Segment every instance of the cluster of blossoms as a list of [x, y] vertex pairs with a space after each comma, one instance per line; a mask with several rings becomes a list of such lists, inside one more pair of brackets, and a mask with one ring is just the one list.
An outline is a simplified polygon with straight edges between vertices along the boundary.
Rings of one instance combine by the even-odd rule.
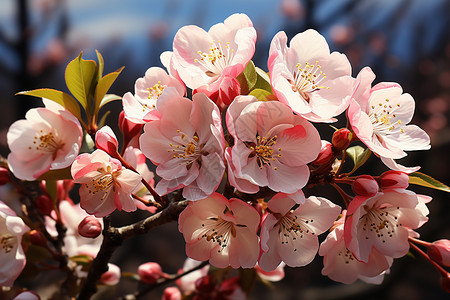
[[[245, 14], [235, 14], [206, 31], [196, 26], [185, 26], [176, 33], [172, 50], [161, 54], [161, 60], [166, 69], [151, 67], [135, 84], [134, 93], [128, 92], [122, 98], [123, 109], [118, 124], [124, 138], [121, 146], [112, 129], [97, 122], [99, 108], [111, 100], [105, 93], [120, 71], [103, 76], [92, 75], [93, 88], [80, 91], [67, 83], [77, 100], [66, 94], [64, 102], [46, 90], [36, 90], [23, 93], [44, 98], [45, 107], [29, 110], [25, 120], [16, 121], [8, 130], [8, 166], [13, 175], [23, 181], [47, 180], [41, 186], [42, 194], [36, 204], [38, 211], [45, 216], [45, 233], [36, 229], [26, 238], [45, 247], [65, 247], [64, 254], [79, 265], [73, 270], [78, 278], [88, 277], [102, 253], [100, 246], [113, 231], [108, 216], [116, 210], [130, 212], [140, 209], [155, 215], [135, 225], [141, 232], [147, 223], [174, 207], [182, 207], [176, 216], [179, 230], [185, 239], [187, 256], [197, 262], [208, 261], [215, 269], [211, 271], [208, 265], [180, 279], [178, 288], [167, 288], [162, 299], [181, 299], [182, 295], [190, 295], [195, 299], [244, 299], [247, 292], [239, 284], [239, 275], [217, 282], [210, 274], [220, 269], [254, 269], [257, 277], [267, 280], [280, 280], [284, 275], [283, 266], [299, 267], [309, 264], [318, 254], [323, 257], [322, 274], [336, 281], [349, 284], [358, 279], [379, 284], [395, 259], [404, 256], [411, 248], [421, 251], [416, 244], [430, 248], [428, 255], [422, 252], [439, 270], [444, 280], [443, 286], [448, 290], [449, 242], [445, 240], [431, 244], [419, 240], [416, 230], [428, 220], [426, 203], [432, 199], [407, 189], [411, 178], [419, 168], [399, 165], [395, 160], [407, 155], [405, 151], [430, 149], [429, 136], [416, 125], [408, 125], [414, 114], [414, 99], [396, 83], [384, 82], [372, 86], [375, 76], [367, 66], [354, 79], [349, 61], [343, 53], [331, 52], [324, 37], [312, 29], [298, 34], [289, 41], [284, 31], [277, 33], [270, 44], [267, 74], [252, 63], [257, 35], [250, 19]], [[0, 284], [10, 286], [26, 264], [20, 239], [30, 229], [2, 202], [0, 212], [2, 255], [10, 257], [11, 265], [1, 266]], [[156, 262], [140, 265], [136, 277], [143, 282], [152, 285], [171, 278]], [[390, 170], [378, 176], [351, 176], [369, 157], [373, 152]], [[334, 132], [331, 142], [322, 139], [314, 124], [335, 122], [340, 115], [346, 115], [348, 126]], [[315, 194], [305, 197], [309, 187], [327, 184], [334, 186], [338, 195], [331, 200]], [[104, 284], [115, 285], [120, 279], [120, 269], [109, 263], [109, 271], [95, 279]], [[80, 205], [75, 205], [67, 193], [75, 183], [79, 184]], [[57, 182], [52, 190], [51, 179], [68, 173], [69, 180]], [[355, 164], [352, 171], [344, 173], [344, 163], [351, 158]], [[340, 188], [344, 184], [352, 185], [354, 195], [349, 195]], [[146, 163], [147, 159], [155, 166], [157, 181]], [[80, 57], [70, 64], [90, 65]], [[81, 119], [79, 105], [84, 108], [88, 118]], [[328, 234], [320, 245], [318, 235]], [[185, 266], [182, 275], [195, 267]], [[350, 146], [355, 141], [367, 147]], [[93, 101], [88, 98], [94, 89]]]

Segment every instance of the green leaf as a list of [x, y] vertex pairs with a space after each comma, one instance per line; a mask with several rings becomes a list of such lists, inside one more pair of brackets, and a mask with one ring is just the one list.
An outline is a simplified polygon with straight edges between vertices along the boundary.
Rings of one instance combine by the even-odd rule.
[[44, 98], [51, 100], [63, 106], [64, 107], [80, 120], [81, 120], [81, 116], [79, 104], [78, 104], [77, 100], [70, 95], [64, 92], [57, 90], [47, 88], [38, 89], [29, 91], [25, 91], [17, 93], [16, 95], [26, 95]]
[[96, 79], [97, 65], [95, 61], [91, 60], [86, 60], [82, 59], [82, 51], [79, 56], [70, 62], [66, 68], [65, 75], [65, 79], [67, 87], [74, 96], [80, 103], [87, 112], [90, 111], [90, 101], [92, 90], [95, 85]]
[[121, 278], [132, 279], [130, 280], [136, 281], [140, 281], [140, 278], [138, 274], [129, 272], [122, 272], [121, 274]]
[[72, 179], [71, 172], [71, 168], [70, 166], [63, 169], [52, 170], [48, 171], [42, 175], [37, 179], [37, 181], [46, 180], [55, 180]]
[[354, 165], [353, 169], [346, 175], [349, 175], [353, 173], [367, 161], [371, 154], [371, 153], [370, 149], [364, 149], [363, 147], [359, 146], [354, 146], [347, 149], [346, 150], [347, 155], [351, 158], [352, 158]]
[[420, 172], [416, 172], [409, 174], [409, 183], [423, 186], [443, 191], [448, 192], [450, 192], [450, 187], [442, 183], [435, 179], [430, 176]]
[[73, 256], [69, 258], [72, 261], [78, 264], [79, 265], [87, 265], [91, 263], [93, 259], [88, 255], [76, 255], [78, 256]]
[[104, 97], [116, 79], [120, 73], [124, 68], [125, 67], [121, 67], [121, 68], [114, 72], [108, 74], [101, 78], [98, 82], [95, 90], [94, 99], [94, 114], [96, 115], [102, 105], [101, 104]]
[[277, 99], [274, 95], [267, 91], [262, 89], [255, 89], [251, 91], [249, 95], [251, 95], [255, 97], [260, 101], [266, 101], [277, 100]]
[[101, 108], [108, 103], [114, 101], [123, 99], [121, 98], [123, 97], [113, 94], [106, 94], [103, 98], [100, 104], [100, 108]]
[[99, 122], [99, 128], [103, 127], [106, 123], [106, 119], [107, 117], [111, 112], [112, 111], [107, 111], [102, 117]]
[[104, 60], [101, 54], [98, 50], [95, 50], [97, 55], [98, 63], [97, 80], [98, 82], [103, 76], [104, 64]]
[[244, 69], [242, 73], [237, 76], [237, 79], [239, 82], [241, 90], [241, 94], [245, 95], [249, 93], [255, 85], [257, 81], [257, 75], [255, 67], [253, 61], [249, 61]]
[[266, 72], [261, 69], [257, 67], [256, 68], [257, 78], [256, 82], [253, 87], [253, 89], [260, 89], [265, 90], [271, 94], [273, 94], [272, 88], [270, 83], [270, 79]]

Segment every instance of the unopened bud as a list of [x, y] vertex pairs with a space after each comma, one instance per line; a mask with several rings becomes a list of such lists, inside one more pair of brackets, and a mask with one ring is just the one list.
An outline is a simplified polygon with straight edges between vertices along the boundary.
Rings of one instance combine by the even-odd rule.
[[355, 194], [363, 196], [371, 197], [377, 194], [379, 190], [379, 187], [377, 182], [372, 176], [368, 175], [361, 175], [353, 182], [352, 187], [353, 190]]
[[441, 281], [441, 286], [445, 292], [450, 293], [450, 275], [447, 271], [446, 273], [442, 273], [441, 276], [440, 283]]
[[99, 220], [93, 216], [86, 216], [80, 223], [78, 227], [78, 231], [81, 236], [88, 238], [95, 238], [99, 236], [102, 230], [102, 228], [101, 224]]
[[11, 177], [9, 173], [9, 170], [5, 168], [0, 167], [0, 185], [3, 185], [8, 183], [11, 182]]
[[46, 245], [46, 241], [43, 237], [39, 231], [35, 230], [31, 230], [29, 233], [29, 239], [32, 244], [41, 246], [45, 247]]
[[197, 291], [207, 294], [212, 292], [215, 290], [216, 286], [212, 281], [209, 275], [200, 278], [195, 281], [195, 287]]
[[120, 268], [114, 264], [108, 263], [108, 271], [107, 271], [101, 275], [100, 282], [100, 283], [111, 286], [115, 285], [120, 281], [121, 275]]
[[408, 187], [409, 183], [409, 175], [403, 172], [392, 170], [390, 170], [386, 172], [379, 176], [378, 181], [380, 185], [381, 189], [405, 189]]
[[441, 239], [441, 240], [436, 241], [431, 244], [428, 247], [427, 254], [428, 252], [429, 257], [438, 263], [447, 267], [450, 267], [450, 240], [445, 239]]
[[335, 150], [340, 151], [345, 149], [349, 146], [352, 139], [352, 133], [346, 128], [342, 128], [336, 131], [335, 131], [332, 137], [332, 144]]
[[127, 140], [131, 140], [134, 137], [138, 135], [142, 132], [143, 124], [137, 124], [132, 122], [125, 117], [125, 113], [126, 112], [122, 111], [119, 116], [119, 127], [124, 136]]
[[13, 300], [39, 300], [41, 299], [38, 294], [32, 291], [24, 291], [17, 295]]
[[180, 300], [182, 299], [182, 295], [180, 291], [177, 287], [169, 287], [165, 289], [162, 298], [162, 300]]
[[333, 153], [332, 149], [332, 145], [330, 142], [323, 140], [321, 142], [321, 149], [318, 156], [312, 163], [317, 165], [321, 165], [326, 164], [331, 160]]
[[116, 137], [114, 133], [110, 127], [109, 126], [105, 126], [96, 132], [95, 139], [95, 143], [97, 148], [102, 150], [106, 152], [112, 156], [115, 156], [118, 150], [118, 142]]
[[159, 264], [154, 262], [148, 262], [144, 264], [143, 264], [138, 267], [138, 274], [140, 278], [141, 281], [148, 284], [154, 284], [158, 279], [162, 277], [163, 273], [161, 268]]
[[54, 208], [53, 202], [49, 196], [44, 194], [37, 197], [35, 201], [36, 207], [39, 213], [43, 215], [50, 215]]
[[241, 91], [240, 85], [237, 79], [231, 76], [225, 76], [222, 80], [220, 84], [219, 91], [219, 97], [222, 102], [227, 106], [231, 104], [231, 103], [235, 98], [235, 97], [240, 95]]

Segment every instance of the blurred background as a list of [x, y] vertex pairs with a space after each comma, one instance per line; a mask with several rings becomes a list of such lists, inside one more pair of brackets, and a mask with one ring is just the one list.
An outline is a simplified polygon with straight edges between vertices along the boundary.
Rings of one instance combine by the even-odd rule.
[[[229, 0], [225, 1], [173, 0], [160, 1], [152, 0], [0, 0], [0, 155], [7, 156], [6, 133], [12, 122], [23, 117], [28, 109], [40, 105], [39, 99], [25, 96], [14, 96], [15, 92], [47, 87], [67, 91], [64, 82], [64, 71], [66, 64], [83, 50], [84, 58], [95, 59], [95, 48], [101, 52], [105, 60], [105, 74], [122, 66], [126, 67], [110, 92], [120, 95], [134, 90], [134, 83], [150, 66], [162, 66], [159, 57], [163, 51], [172, 50], [172, 42], [176, 31], [184, 25], [195, 24], [207, 30], [213, 25], [238, 12], [246, 13], [253, 22], [258, 34], [254, 63], [265, 71], [270, 42], [275, 33], [284, 30], [290, 38], [308, 28], [314, 28], [326, 37], [331, 49], [345, 53], [352, 64], [354, 77], [363, 66], [370, 66], [377, 76], [376, 82], [393, 81], [400, 83], [405, 91], [416, 99], [416, 111], [413, 122], [427, 131], [431, 138], [432, 150], [425, 152], [412, 152], [400, 162], [408, 166], [422, 165], [421, 171], [450, 185], [450, 0]], [[271, 289], [258, 285], [251, 299], [413, 299], [448, 299], [446, 294], [439, 289], [439, 274], [421, 259], [408, 256], [397, 260], [381, 287], [359, 283], [348, 286], [337, 284], [320, 275], [323, 260], [319, 257], [307, 267], [294, 269], [286, 267], [286, 278]], [[175, 224], [171, 224], [127, 243], [113, 258], [125, 272], [135, 272], [138, 265], [147, 261], [160, 261], [165, 272], [176, 272], [185, 259], [184, 244]], [[446, 193], [414, 187], [414, 191], [432, 196], [434, 200], [429, 204], [431, 221], [419, 230], [425, 240], [431, 241], [441, 238], [450, 238], [450, 200]], [[372, 158], [367, 165], [370, 174], [379, 175], [386, 169], [379, 160]], [[132, 292], [137, 285], [124, 281], [116, 290], [104, 292], [109, 295], [120, 295], [119, 291]], [[112, 111], [106, 122], [115, 125], [121, 107], [119, 102], [106, 107]], [[323, 139], [331, 139], [331, 129], [323, 127]], [[129, 223], [136, 216], [123, 220], [122, 215], [117, 215], [118, 222]], [[159, 298], [161, 290], [152, 292], [149, 297]], [[345, 126], [345, 118], [341, 117], [340, 126]]]

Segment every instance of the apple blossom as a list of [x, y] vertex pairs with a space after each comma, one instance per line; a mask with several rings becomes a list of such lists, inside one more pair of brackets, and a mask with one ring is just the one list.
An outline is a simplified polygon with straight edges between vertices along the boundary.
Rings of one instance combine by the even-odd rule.
[[307, 164], [315, 159], [321, 150], [321, 142], [319, 134], [312, 124], [301, 117], [293, 114], [291, 109], [278, 101], [259, 102], [254, 96], [238, 96], [227, 110], [227, 125], [229, 132], [234, 138], [235, 143], [231, 150], [227, 151], [226, 157], [228, 164], [228, 172], [230, 183], [239, 190], [248, 193], [254, 193], [258, 191], [259, 187], [266, 186], [275, 191], [291, 194], [301, 189], [308, 181], [310, 172]]
[[312, 121], [323, 121], [327, 122], [334, 121], [333, 117], [343, 113], [348, 105], [354, 80], [351, 76], [351, 66], [345, 55], [337, 52], [330, 53], [328, 45], [324, 37], [314, 30], [310, 29], [294, 36], [290, 42], [290, 47], [287, 46], [287, 35], [283, 32], [278, 32], [274, 37], [270, 45], [268, 65], [273, 91], [279, 101], [287, 105], [295, 112]]
[[352, 188], [355, 194], [362, 196], [373, 196], [377, 194], [379, 190], [379, 186], [377, 182], [372, 176], [368, 175], [359, 175], [355, 180], [352, 185]]
[[260, 217], [258, 213], [253, 207], [239, 199], [233, 198], [229, 200], [222, 195], [217, 193], [213, 193], [208, 197], [198, 201], [190, 202], [184, 211], [179, 215], [179, 231], [182, 232], [186, 242], [186, 254], [193, 259], [202, 261], [209, 260], [210, 264], [219, 268], [224, 268], [230, 265], [233, 268], [251, 268], [255, 266], [259, 254], [258, 237], [256, 233], [260, 221]]
[[450, 264], [450, 240], [446, 239], [442, 239], [434, 242], [429, 245], [428, 248], [427, 252], [431, 259], [449, 268]]
[[389, 170], [380, 175], [377, 180], [379, 184], [381, 189], [395, 189], [399, 188], [402, 189], [406, 189], [409, 185], [409, 178], [408, 174], [400, 171], [390, 170]]
[[26, 119], [16, 121], [10, 127], [7, 134], [7, 141], [11, 152], [8, 156], [8, 162], [11, 170], [16, 177], [23, 180], [34, 180], [43, 174], [50, 170], [62, 169], [70, 166], [78, 154], [80, 149], [83, 135], [81, 126], [78, 120], [70, 113], [61, 106], [48, 100], [45, 100], [46, 107], [31, 109], [26, 113]]
[[396, 83], [383, 82], [371, 87], [371, 84], [375, 77], [371, 69], [367, 67], [360, 71], [358, 75], [354, 90], [354, 94], [347, 112], [348, 119], [356, 136], [370, 149], [375, 153], [380, 156], [383, 162], [391, 169], [409, 173], [418, 170], [420, 167], [407, 168], [397, 164], [393, 159], [398, 159], [408, 155], [403, 151], [420, 150], [425, 150], [430, 149], [430, 140], [428, 134], [416, 125], [407, 125], [411, 120], [414, 114], [415, 102], [411, 95], [404, 93], [401, 86]]
[[131, 195], [132, 192], [141, 181], [141, 176], [133, 171], [123, 168], [121, 163], [116, 159], [112, 158], [105, 152], [101, 150], [96, 150], [90, 154], [85, 153], [78, 156], [74, 162], [71, 169], [72, 175], [74, 182], [82, 184], [80, 191], [81, 207], [89, 213], [97, 217], [101, 217], [111, 214], [115, 209], [124, 210], [128, 212], [136, 210], [136, 205]]
[[162, 177], [156, 187], [156, 192], [161, 195], [184, 187], [183, 196], [189, 200], [196, 200], [204, 198], [213, 193], [221, 181], [225, 168], [223, 161], [224, 146], [225, 142], [222, 131], [220, 115], [218, 108], [205, 94], [198, 93], [193, 96], [193, 101], [182, 97], [170, 97], [161, 94], [157, 104], [157, 109], [161, 115], [161, 119], [150, 122], [144, 126], [144, 132], [139, 139], [142, 152], [157, 166], [156, 173]]
[[20, 274], [25, 266], [26, 260], [24, 252], [21, 244], [22, 236], [30, 229], [25, 224], [21, 218], [17, 216], [15, 212], [0, 200], [0, 242], [1, 246], [0, 251], [0, 286], [12, 286], [14, 282]]
[[95, 144], [97, 148], [104, 151], [110, 155], [113, 156], [117, 153], [119, 144], [117, 139], [114, 133], [110, 127], [106, 125], [101, 128], [96, 132], [95, 137]]
[[79, 223], [78, 228], [78, 233], [82, 236], [88, 238], [95, 238], [99, 236], [101, 234], [102, 228], [100, 221], [96, 218], [92, 216], [87, 216]]
[[168, 287], [164, 289], [163, 295], [161, 299], [164, 300], [180, 300], [182, 299], [182, 295], [180, 291], [177, 287]]
[[244, 14], [234, 14], [221, 23], [212, 26], [208, 32], [196, 26], [192, 25], [182, 27], [175, 35], [173, 43], [173, 51], [170, 64], [176, 71], [187, 87], [205, 93], [220, 106], [222, 102], [227, 105], [238, 95], [239, 84], [236, 79], [253, 56], [255, 50], [256, 32], [250, 19]]
[[268, 203], [268, 208], [270, 212], [263, 221], [261, 227], [261, 248], [263, 252], [259, 260], [259, 266], [266, 271], [270, 271], [275, 270], [282, 261], [287, 265], [293, 267], [303, 266], [309, 264], [314, 258], [319, 247], [318, 235], [328, 230], [336, 219], [342, 209], [325, 198], [310, 196], [305, 202], [294, 209], [296, 202], [282, 194], [276, 194]]
[[158, 111], [155, 110], [157, 99], [164, 93], [176, 96], [184, 96], [186, 92], [186, 88], [179, 80], [172, 76], [167, 74], [164, 70], [158, 67], [151, 67], [146, 72], [144, 77], [137, 80], [135, 84], [135, 95], [129, 92], [124, 95], [122, 101], [126, 118], [134, 123], [143, 124], [149, 121], [159, 118]]
[[401, 189], [389, 189], [372, 196], [356, 196], [350, 203], [345, 224], [345, 242], [346, 246], [359, 261], [368, 262], [370, 254], [373, 248], [386, 256], [397, 258], [403, 256], [408, 252], [409, 248], [408, 236], [410, 231], [418, 228], [427, 221], [427, 217], [428, 211], [422, 199], [412, 191]]

